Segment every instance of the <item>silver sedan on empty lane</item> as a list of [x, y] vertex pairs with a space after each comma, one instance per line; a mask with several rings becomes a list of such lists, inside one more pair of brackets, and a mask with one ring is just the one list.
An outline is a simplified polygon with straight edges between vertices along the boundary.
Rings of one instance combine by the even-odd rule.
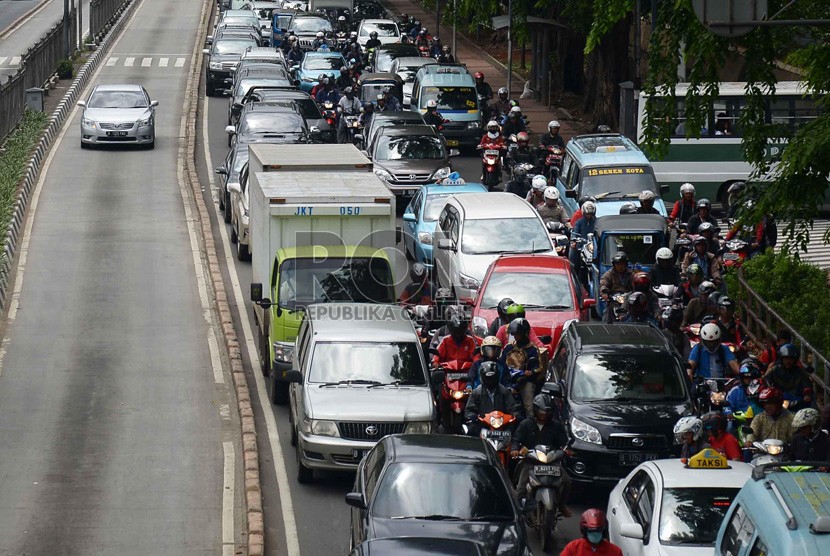
[[155, 109], [158, 104], [158, 100], [151, 100], [143, 86], [132, 84], [97, 85], [87, 100], [77, 102], [83, 109], [80, 126], [81, 130], [81, 147], [108, 143], [139, 144], [153, 149], [155, 140]]

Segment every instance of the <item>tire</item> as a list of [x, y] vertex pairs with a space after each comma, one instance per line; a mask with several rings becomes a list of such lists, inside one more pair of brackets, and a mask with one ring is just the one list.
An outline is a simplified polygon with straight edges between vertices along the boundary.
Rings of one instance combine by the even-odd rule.
[[260, 336], [260, 365], [263, 376], [268, 377], [270, 373], [270, 366], [269, 337], [269, 333], [267, 330], [265, 334]]
[[297, 479], [298, 483], [303, 484], [309, 484], [313, 482], [313, 470], [308, 468], [303, 465], [300, 456], [300, 448], [298, 445], [295, 450], [296, 455], [297, 469]]
[[233, 222], [231, 222], [231, 226], [230, 241], [232, 244], [236, 244], [238, 240], [238, 236]]
[[216, 92], [216, 88], [210, 85], [210, 82], [208, 77], [206, 73], [205, 80], [205, 93], [207, 97], [210, 97], [215, 96]]
[[83, 149], [89, 149], [90, 147], [90, 145], [81, 141], [80, 144], [80, 148]]
[[491, 172], [489, 173], [485, 173], [484, 178], [484, 184], [488, 189], [488, 190], [492, 191], [498, 183], [498, 180], [495, 172]]
[[[284, 381], [278, 381], [275, 376], [272, 376], [271, 380], [272, 384], [271, 397], [271, 401], [276, 405], [284, 406], [288, 404], [289, 400], [289, 383]], [[274, 370], [272, 370], [272, 375], [277, 375]]]
[[229, 224], [231, 222], [232, 214], [232, 210], [230, 204], [230, 196], [227, 191], [223, 194], [224, 198], [224, 206], [225, 208], [223, 218], [224, 222]]
[[248, 250], [248, 246], [237, 241], [237, 260], [244, 262], [249, 261], [251, 258], [250, 254]]
[[557, 510], [555, 509], [552, 511], [543, 510], [543, 519], [541, 525], [541, 530], [542, 550], [546, 553], [551, 553], [554, 549], [554, 534], [557, 522]]
[[449, 424], [449, 431], [446, 431], [450, 434], [462, 434], [462, 429], [461, 427], [464, 422], [463, 414], [458, 414], [451, 411], [448, 426]]
[[222, 186], [222, 191], [220, 195], [219, 196], [219, 209], [221, 210], [225, 210], [225, 204], [224, 200], [225, 200], [224, 190], [224, 186]]

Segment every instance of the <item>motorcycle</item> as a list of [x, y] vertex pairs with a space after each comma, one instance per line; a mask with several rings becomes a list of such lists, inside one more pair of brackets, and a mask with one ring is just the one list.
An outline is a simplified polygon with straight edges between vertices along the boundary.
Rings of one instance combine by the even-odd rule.
[[612, 318], [611, 322], [618, 322], [625, 318], [628, 312], [627, 305], [627, 301], [628, 293], [614, 293], [609, 295], [607, 311], [608, 310], [612, 311]]
[[545, 175], [549, 180], [553, 181], [555, 177], [553, 168], [557, 168], [557, 172], [561, 171], [564, 155], [564, 149], [554, 145], [550, 145], [546, 146], [541, 146], [539, 159], [543, 161], [543, 171]]
[[496, 187], [501, 180], [502, 154], [503, 146], [493, 143], [486, 143], [479, 146], [482, 150], [483, 184], [491, 191]]
[[524, 465], [528, 466], [527, 500], [530, 504], [526, 506], [525, 517], [527, 525], [538, 532], [542, 541], [542, 550], [547, 553], [552, 551], [554, 542], [554, 535], [560, 515], [558, 511], [559, 505], [560, 487], [564, 471], [563, 462], [566, 453], [562, 450], [553, 450], [550, 446], [538, 445], [528, 451], [524, 459]]
[[722, 412], [727, 405], [726, 400], [726, 396], [729, 391], [736, 383], [736, 379], [724, 378], [713, 378], [705, 379], [701, 377], [697, 377], [697, 381], [694, 392], [699, 416], [712, 411]]
[[438, 402], [439, 415], [444, 431], [450, 434], [459, 434], [463, 431], [462, 427], [464, 423], [464, 410], [471, 391], [468, 385], [468, 371], [472, 366], [472, 362], [462, 362], [454, 361], [440, 365], [439, 369], [445, 373], [440, 389], [440, 396]]
[[321, 110], [323, 117], [332, 129], [336, 129], [336, 122], [337, 120], [339, 107], [335, 108], [334, 102], [328, 100], [322, 103], [322, 110]]
[[724, 263], [725, 271], [735, 268], [735, 269], [740, 267], [748, 256], [750, 249], [750, 244], [744, 240], [738, 239], [732, 239], [725, 242], [722, 256]]
[[424, 45], [422, 45], [418, 47], [420, 57], [426, 58], [430, 58], [431, 56], [430, 57], [429, 47]]
[[550, 237], [555, 247], [557, 254], [561, 257], [567, 257], [570, 240], [570, 230], [562, 222], [551, 221], [546, 223], [546, 227]]
[[762, 442], [756, 441], [752, 443], [752, 447], [747, 449], [749, 452], [754, 454], [750, 463], [755, 467], [765, 464], [779, 462], [783, 460], [784, 442], [777, 439], [767, 439]]
[[359, 132], [360, 128], [359, 119], [357, 115], [344, 114], [341, 116], [345, 118], [345, 125], [349, 133], [350, 138], [350, 142], [354, 144], [356, 140], [355, 134], [356, 136]]
[[[514, 416], [500, 411], [493, 411], [477, 419], [481, 427], [480, 437], [489, 443], [496, 453], [505, 470], [507, 470], [510, 460], [510, 452], [512, 436], [512, 432], [509, 427], [516, 423], [518, 419]], [[467, 424], [462, 427], [467, 433]]]
[[657, 299], [659, 308], [661, 314], [666, 310], [674, 306], [680, 306], [682, 309], [682, 291], [679, 287], [669, 284], [661, 284], [652, 287], [653, 292]]

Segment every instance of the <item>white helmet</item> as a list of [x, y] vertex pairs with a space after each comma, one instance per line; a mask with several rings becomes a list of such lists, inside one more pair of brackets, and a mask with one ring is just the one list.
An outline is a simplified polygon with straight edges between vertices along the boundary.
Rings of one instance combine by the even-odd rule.
[[513, 106], [510, 110], [510, 114], [521, 114], [521, 108], [518, 106]]
[[437, 102], [435, 99], [431, 99], [427, 101], [427, 108], [437, 108]]
[[534, 190], [541, 191], [545, 191], [548, 186], [547, 180], [544, 176], [540, 175], [536, 175], [532, 180], [531, 185]]
[[558, 121], [554, 120], [553, 120], [548, 123], [548, 128], [559, 128], [561, 127]]
[[491, 128], [500, 129], [500, 127], [497, 121], [493, 120], [490, 120], [487, 124], [487, 129], [490, 130]]
[[692, 416], [681, 417], [675, 425], [673, 430], [675, 437], [675, 444], [683, 444], [683, 435], [688, 432], [693, 433], [693, 440], [696, 441], [701, 438], [703, 430], [703, 423], [698, 417]]
[[639, 202], [650, 201], [648, 200], [653, 201], [655, 200], [655, 193], [649, 190], [643, 190], [639, 195]]
[[[553, 186], [548, 186], [544, 191], [544, 199], [549, 200], [558, 201], [560, 198], [560, 194], [557, 188]], [[540, 177], [542, 176], [537, 176]]]
[[582, 208], [583, 214], [595, 214], [596, 212], [596, 206], [594, 202], [590, 201], [587, 201], [583, 204]]
[[713, 323], [709, 323], [700, 328], [700, 337], [702, 341], [716, 341], [720, 340], [721, 336], [721, 332], [720, 328], [717, 324]]
[[694, 194], [695, 192], [695, 188], [692, 184], [687, 182], [680, 186], [680, 193], [682, 197], [685, 193], [690, 193]]
[[323, 31], [318, 31], [316, 34], [316, 38], [324, 38], [324, 34]]
[[673, 259], [673, 255], [672, 250], [666, 247], [661, 247], [656, 254], [656, 261], [663, 260], [669, 260]]

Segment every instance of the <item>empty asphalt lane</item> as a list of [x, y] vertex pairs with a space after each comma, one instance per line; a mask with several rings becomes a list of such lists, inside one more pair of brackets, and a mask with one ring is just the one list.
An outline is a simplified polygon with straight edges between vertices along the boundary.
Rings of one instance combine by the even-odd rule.
[[[104, 66], [94, 83], [142, 83], [161, 104], [157, 113], [156, 148], [152, 151], [119, 148], [81, 151], [78, 131], [80, 112], [74, 113], [66, 132], [56, 144], [42, 180], [28, 238], [20, 295], [5, 325], [0, 394], [0, 554], [222, 554], [223, 441], [233, 440], [238, 426], [228, 418], [229, 385], [215, 383], [208, 343], [209, 328], [198, 289], [188, 222], [177, 178], [177, 157], [187, 65], [182, 67]], [[168, 3], [144, 0], [112, 53], [159, 57], [191, 51], [201, 3], [197, 0]]]

